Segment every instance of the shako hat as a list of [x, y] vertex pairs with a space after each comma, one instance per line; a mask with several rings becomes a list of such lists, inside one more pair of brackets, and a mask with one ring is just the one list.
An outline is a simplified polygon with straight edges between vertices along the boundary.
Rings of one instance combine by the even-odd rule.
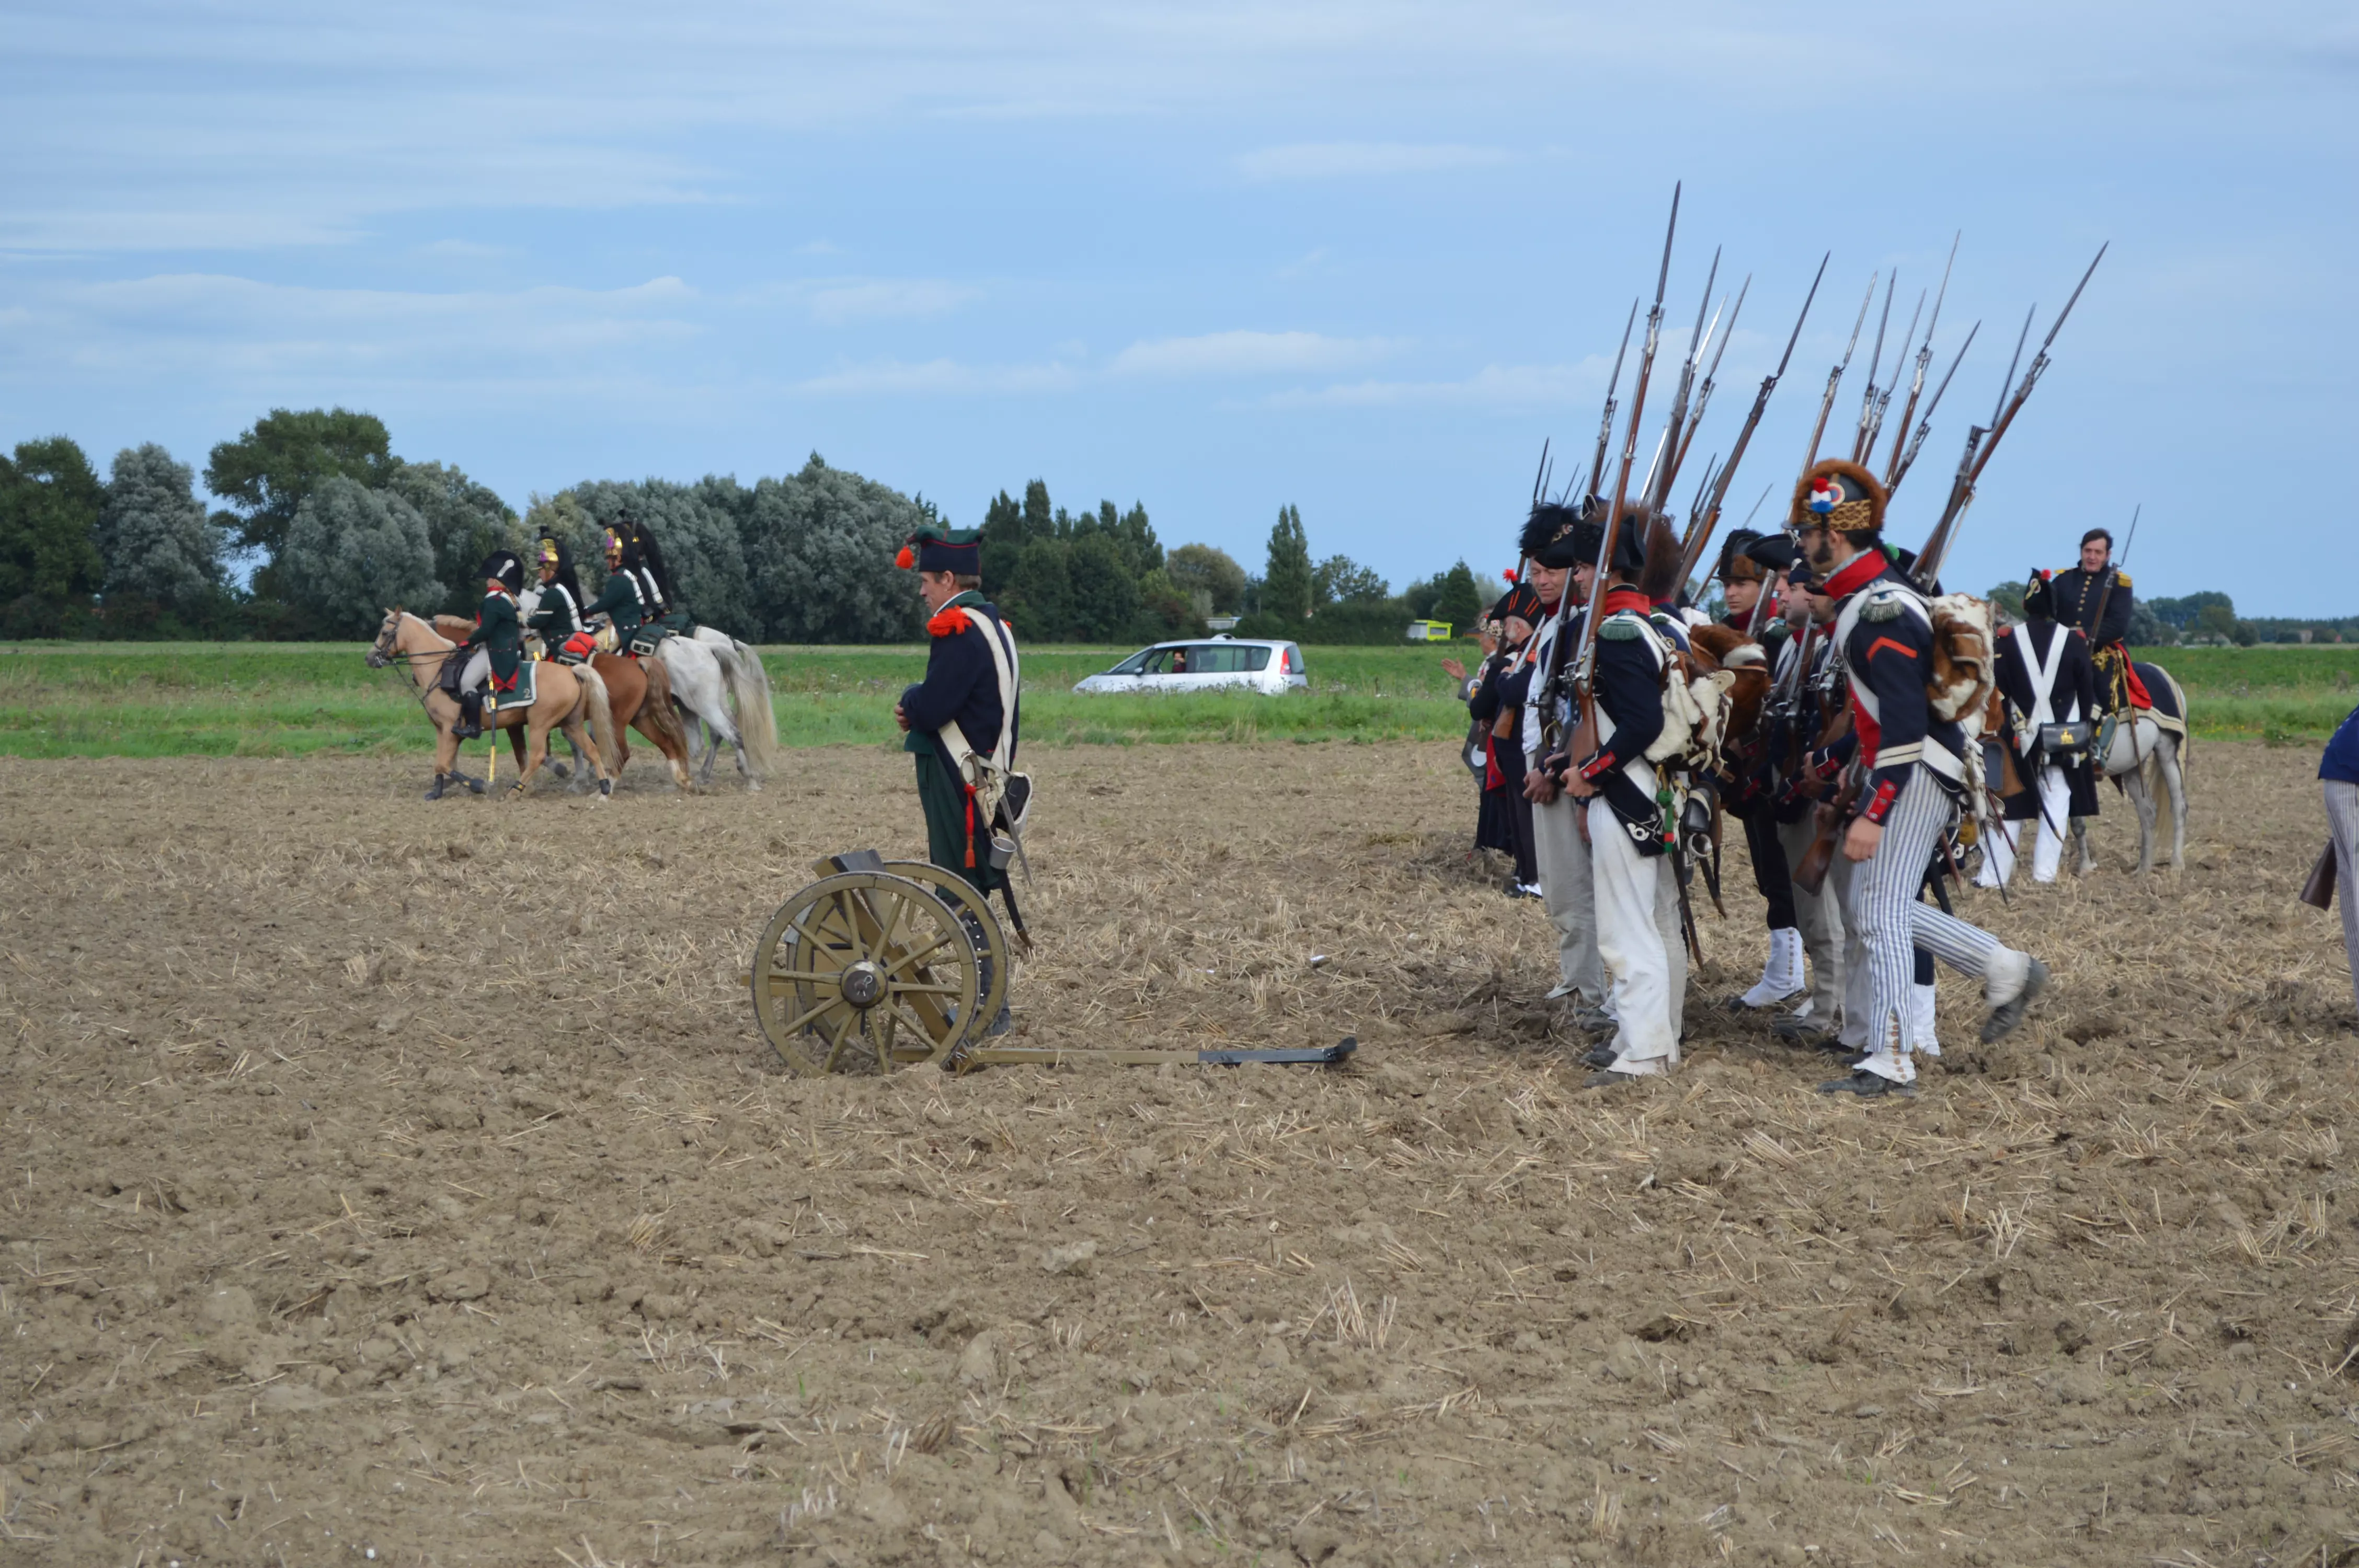
[[896, 565], [905, 570], [913, 568], [922, 572], [948, 572], [959, 576], [980, 576], [980, 534], [978, 530], [940, 528], [928, 524], [910, 535], [896, 557]]
[[512, 551], [501, 549], [493, 552], [485, 557], [478, 576], [480, 580], [497, 580], [511, 593], [520, 592], [523, 579], [523, 566], [519, 557]]
[[1528, 584], [1519, 584], [1502, 596], [1493, 608], [1491, 616], [1502, 622], [1510, 617], [1519, 618], [1531, 626], [1538, 626], [1544, 615], [1538, 592]]
[[1797, 482], [1788, 519], [1790, 528], [1823, 526], [1843, 533], [1882, 529], [1887, 499], [1886, 488], [1863, 466], [1839, 459], [1823, 459], [1813, 464]]

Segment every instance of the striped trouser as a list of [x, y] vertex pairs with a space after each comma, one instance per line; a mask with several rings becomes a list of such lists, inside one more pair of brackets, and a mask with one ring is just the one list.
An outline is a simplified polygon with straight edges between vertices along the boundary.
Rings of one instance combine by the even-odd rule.
[[1915, 767], [1886, 818], [1879, 846], [1871, 860], [1847, 866], [1848, 874], [1833, 878], [1847, 935], [1844, 1041], [1870, 1053], [1864, 1068], [1903, 1083], [1913, 1081], [1918, 1022], [1910, 991], [1916, 970], [1914, 949], [1919, 947], [1964, 975], [1981, 978], [2002, 946], [1994, 936], [1916, 897], [1954, 810], [1954, 800], [1937, 777], [1920, 764]]
[[2359, 784], [2331, 779], [2323, 784], [2324, 799], [2332, 839], [2335, 849], [2338, 887], [2336, 894], [2341, 909], [2347, 957], [2352, 964], [2354, 1000], [2359, 1000]]

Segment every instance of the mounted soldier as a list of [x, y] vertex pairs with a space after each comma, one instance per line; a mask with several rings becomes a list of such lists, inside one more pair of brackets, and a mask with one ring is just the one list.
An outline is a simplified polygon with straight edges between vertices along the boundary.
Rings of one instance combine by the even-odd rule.
[[480, 736], [486, 680], [497, 691], [514, 691], [523, 657], [522, 629], [516, 595], [522, 589], [523, 562], [511, 551], [499, 550], [485, 558], [480, 572], [486, 590], [477, 614], [474, 631], [462, 645], [462, 651], [473, 650], [458, 678], [456, 695], [462, 713], [453, 733], [461, 740]]
[[625, 518], [604, 531], [603, 551], [609, 573], [598, 597], [585, 608], [584, 619], [603, 616], [610, 636], [600, 638], [600, 646], [609, 652], [632, 653], [632, 640], [642, 625], [660, 613], [661, 600], [647, 569], [635, 526]]
[[2092, 760], [2099, 685], [2085, 637], [2059, 622], [2052, 578], [2036, 570], [2026, 584], [2023, 600], [2025, 621], [1999, 640], [1995, 661], [1997, 685], [2007, 704], [2008, 722], [2000, 741], [2011, 745], [2027, 787], [2005, 801], [2005, 825], [1987, 845], [1984, 885], [2004, 885], [2011, 875], [2019, 823], [2037, 820], [2032, 878], [2038, 883], [2056, 881], [2069, 823], [2097, 815], [2099, 806]]
[[2093, 527], [2082, 538], [2079, 565], [2055, 575], [2050, 582], [2056, 622], [2080, 631], [2087, 641], [2097, 671], [2100, 708], [2110, 714], [2127, 707], [2152, 708], [2153, 700], [2130, 660], [2125, 643], [2134, 605], [2129, 574], [2112, 565], [2113, 535], [2104, 527]]
[[536, 607], [527, 622], [527, 629], [538, 635], [548, 654], [554, 657], [571, 637], [583, 631], [585, 597], [580, 585], [569, 547], [561, 538], [552, 535], [541, 536], [535, 555], [540, 590]]
[[1932, 611], [1919, 586], [1894, 566], [1881, 546], [1886, 492], [1867, 470], [1843, 460], [1821, 460], [1797, 483], [1788, 521], [1838, 606], [1833, 642], [1848, 678], [1857, 741], [1854, 814], [1842, 831], [1841, 852], [1851, 871], [1835, 882], [1850, 939], [1844, 1042], [1864, 1052], [1848, 1076], [1820, 1085], [1821, 1092], [1874, 1097], [1912, 1092], [1922, 1026], [1914, 995], [1917, 948], [1984, 982], [1991, 1011], [1981, 1035], [1988, 1043], [2014, 1030], [2049, 979], [2046, 966], [1974, 926], [1919, 901], [1930, 864], [1955, 816], [1965, 773], [1963, 732], [1954, 717], [1944, 717], [1928, 688], [1935, 677], [1937, 643]]

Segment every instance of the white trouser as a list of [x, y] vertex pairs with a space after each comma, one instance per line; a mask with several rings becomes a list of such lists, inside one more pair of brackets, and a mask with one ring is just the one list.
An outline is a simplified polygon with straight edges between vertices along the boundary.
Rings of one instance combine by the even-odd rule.
[[1560, 793], [1553, 803], [1534, 805], [1532, 812], [1535, 854], [1545, 905], [1557, 935], [1560, 982], [1576, 989], [1582, 1001], [1602, 1006], [1606, 988], [1599, 949], [1591, 849], [1582, 840], [1576, 815], [1582, 804]]
[[1999, 818], [1984, 823], [1982, 841], [1984, 852], [1982, 863], [1976, 873], [1973, 885], [1985, 889], [1995, 889], [2010, 883], [2016, 865], [2020, 822]]
[[[1839, 850], [1827, 881], [1814, 895], [1797, 884], [1792, 889], [1793, 903], [1810, 968], [1808, 1015], [1821, 1027], [1832, 1027], [1843, 995], [1843, 950], [1845, 928], [1833, 886], [1835, 875], [1843, 864]], [[1799, 868], [1816, 838], [1814, 813], [1806, 811], [1797, 822], [1778, 824], [1777, 831], [1789, 868]]]
[[483, 685], [488, 680], [490, 673], [490, 654], [487, 648], [477, 647], [464, 666], [460, 678], [460, 688], [463, 691], [473, 689]]
[[1886, 818], [1879, 845], [1869, 860], [1850, 864], [1849, 874], [1838, 885], [1848, 939], [1845, 1042], [1869, 1053], [1863, 1068], [1905, 1084], [1916, 1076], [1912, 1057], [1922, 1020], [1914, 994], [1916, 946], [1969, 977], [1983, 978], [2004, 946], [1987, 933], [1916, 898], [1951, 816], [1953, 803], [1937, 777], [1920, 764], [1915, 767]]
[[2064, 846], [2064, 833], [2069, 830], [2070, 784], [2062, 768], [2044, 764], [2038, 769], [2037, 785], [2041, 811], [2032, 860], [2033, 879], [2038, 883], [2051, 883], [2056, 880]]
[[2336, 899], [2340, 904], [2347, 957], [2352, 965], [2354, 1000], [2359, 1000], [2359, 784], [2332, 779], [2323, 783], [2324, 802], [2336, 858], [2337, 882]]
[[1676, 875], [1669, 856], [1642, 856], [1609, 805], [1599, 795], [1589, 802], [1595, 890], [1597, 944], [1604, 966], [1612, 972], [1617, 1071], [1663, 1072], [1678, 1064], [1688, 960], [1680, 927]]

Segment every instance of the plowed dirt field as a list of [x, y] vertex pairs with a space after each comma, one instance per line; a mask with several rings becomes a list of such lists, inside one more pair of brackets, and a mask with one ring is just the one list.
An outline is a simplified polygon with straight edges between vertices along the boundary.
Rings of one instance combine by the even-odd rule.
[[1606, 1101], [1588, 1095], [1551, 985], [1545, 917], [1469, 862], [1472, 787], [1446, 746], [1230, 746], [1041, 751], [1031, 914], [1042, 948], [1015, 980], [1019, 1038], [1050, 1044], [1363, 1044], [1348, 1069], [1030, 1069], [804, 1081], [781, 1074], [736, 980], [761, 923], [825, 851], [921, 845], [906, 758], [875, 751], [798, 752], [766, 793], [680, 797], [639, 773], [617, 799], [420, 800], [414, 760], [1, 762], [0, 1563], [2348, 1563], [2359, 1557], [2359, 1248], [2353, 999], [2335, 923], [2293, 900], [2323, 830], [2308, 752], [2201, 744], [2188, 870], [2133, 882], [2134, 824], [2109, 792], [2097, 874], [1968, 910], [2055, 967], [2057, 985], [2017, 1037], [1984, 1049], [1973, 990], [1943, 980], [1943, 1057], [1914, 1102], [1835, 1103], [1810, 1092], [1829, 1069], [1715, 1004], [1757, 973], [1764, 935], [1739, 866], [1725, 922], [1707, 914], [1684, 1071]]

